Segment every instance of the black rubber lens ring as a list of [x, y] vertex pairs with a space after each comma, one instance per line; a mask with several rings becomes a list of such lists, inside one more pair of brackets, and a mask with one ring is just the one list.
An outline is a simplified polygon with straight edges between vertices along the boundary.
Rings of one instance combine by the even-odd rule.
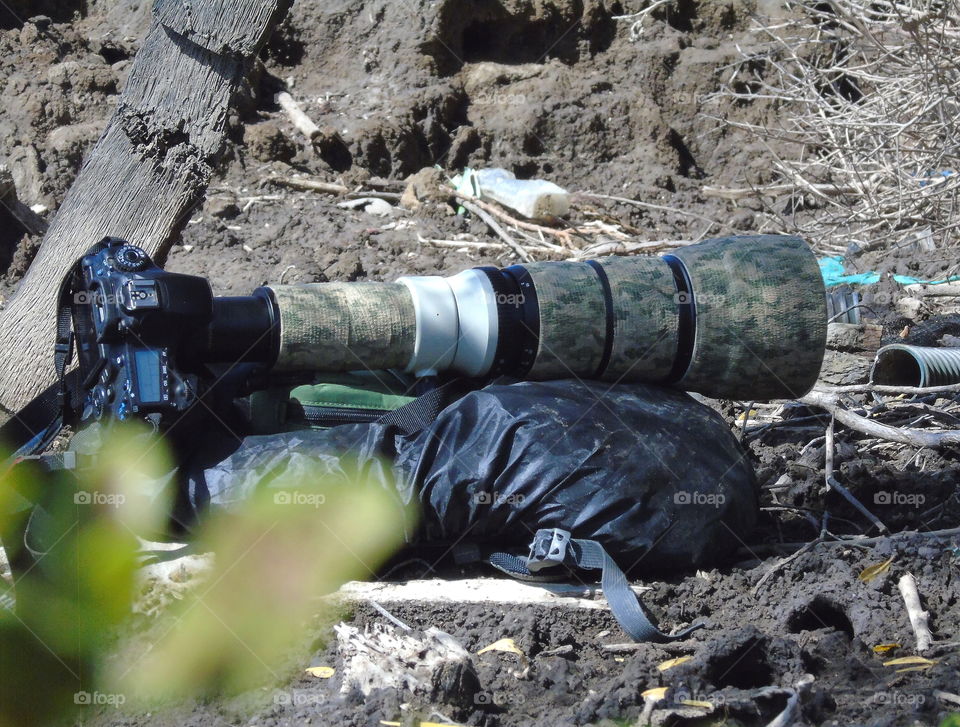
[[662, 383], [673, 384], [681, 380], [688, 370], [692, 360], [695, 341], [697, 320], [696, 303], [690, 279], [686, 268], [680, 259], [672, 255], [666, 255], [662, 258], [672, 271], [676, 287], [676, 301], [678, 309], [678, 316], [677, 353], [671, 371]]
[[513, 308], [520, 313], [518, 337], [510, 343], [518, 348], [517, 366], [513, 375], [523, 379], [532, 369], [536, 361], [540, 343], [540, 307], [535, 284], [532, 277], [524, 265], [514, 265], [501, 271], [504, 277], [512, 278], [519, 289], [520, 298], [504, 301], [504, 305]]
[[586, 263], [593, 268], [599, 279], [603, 293], [605, 308], [606, 327], [604, 348], [601, 360], [593, 376], [594, 379], [601, 379], [606, 370], [611, 359], [615, 332], [615, 324], [612, 291], [608, 277], [603, 266], [594, 260], [590, 260]]
[[515, 343], [521, 333], [521, 313], [516, 307], [501, 305], [502, 301], [519, 299], [520, 291], [513, 278], [503, 275], [501, 270], [494, 267], [487, 266], [475, 268], [486, 275], [492, 286], [496, 304], [498, 324], [498, 340], [493, 362], [488, 375], [492, 377], [511, 375], [518, 369], [519, 350]]

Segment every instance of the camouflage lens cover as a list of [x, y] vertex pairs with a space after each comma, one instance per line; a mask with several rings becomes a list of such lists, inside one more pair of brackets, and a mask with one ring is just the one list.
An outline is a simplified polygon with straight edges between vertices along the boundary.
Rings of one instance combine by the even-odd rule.
[[794, 236], [760, 235], [719, 238], [673, 252], [682, 261], [690, 277], [696, 310], [696, 335], [690, 368], [675, 386], [716, 398], [759, 400], [800, 397], [809, 391], [817, 380], [825, 351], [827, 319], [824, 283], [816, 258], [804, 240]]
[[322, 283], [306, 285], [280, 286], [271, 288], [280, 312], [281, 338], [280, 352], [275, 368], [280, 371], [299, 371], [338, 372], [361, 370], [380, 370], [406, 367], [413, 356], [416, 338], [416, 315], [411, 294], [404, 285], [392, 283]]

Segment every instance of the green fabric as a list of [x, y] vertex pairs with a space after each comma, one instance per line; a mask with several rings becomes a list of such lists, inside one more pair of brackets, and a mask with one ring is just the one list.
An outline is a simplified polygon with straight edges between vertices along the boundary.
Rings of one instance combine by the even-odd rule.
[[316, 406], [357, 409], [373, 409], [392, 411], [412, 401], [414, 397], [343, 384], [331, 383], [298, 386], [290, 392], [289, 398], [305, 406]]
[[411, 382], [404, 382], [385, 372], [356, 372], [358, 373], [325, 374], [310, 383], [293, 385], [273, 385], [249, 395], [249, 415], [255, 434], [269, 434], [307, 428], [309, 425], [297, 419], [294, 412], [301, 407], [320, 407], [345, 410], [377, 410], [388, 412], [400, 408], [417, 397], [405, 395]]

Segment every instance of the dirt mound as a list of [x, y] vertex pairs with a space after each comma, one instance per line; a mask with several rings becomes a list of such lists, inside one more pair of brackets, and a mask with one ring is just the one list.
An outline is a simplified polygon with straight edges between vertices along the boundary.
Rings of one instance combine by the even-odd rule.
[[[205, 214], [185, 236], [187, 246], [217, 245], [228, 225], [233, 238], [249, 238], [264, 213], [248, 217], [247, 200], [277, 192], [262, 186], [267, 175], [300, 172], [361, 182], [367, 175], [402, 179], [424, 167], [504, 166], [522, 177], [545, 176], [573, 190], [590, 189], [692, 210], [719, 221], [711, 231], [750, 230], [755, 219], [749, 201], [731, 218], [725, 202], [703, 198], [701, 186], [764, 173], [752, 167], [746, 137], [701, 112], [747, 120], [767, 111], [757, 106], [713, 108], [710, 97], [741, 46], [754, 42], [745, 30], [753, 7], [738, 0], [718, 4], [683, 2], [654, 10], [637, 42], [630, 39], [630, 21], [614, 19], [626, 10], [619, 2], [446, 2], [375, 3], [347, 0], [331, 3], [301, 0], [269, 42], [231, 124], [232, 140], [220, 187], [247, 199], [227, 226]], [[22, 200], [54, 210], [74, 177], [82, 158], [105, 124], [137, 44], [134, 34], [146, 27], [145, 3], [103, 0], [85, 8], [87, 15], [69, 26], [38, 19], [3, 34], [4, 105], [0, 106], [0, 129], [10, 141], [5, 153]], [[699, 237], [707, 224], [697, 216], [621, 208], [616, 211], [651, 239]], [[274, 94], [286, 87], [320, 127], [338, 132], [336, 151], [318, 157], [275, 103]], [[241, 290], [250, 281], [250, 259], [236, 250], [218, 261], [223, 290]], [[316, 241], [343, 236], [343, 212], [311, 214], [311, 238]], [[285, 234], [271, 235], [272, 257], [282, 257], [285, 246], [299, 247], [305, 238]], [[406, 248], [381, 273], [386, 276], [406, 273]], [[284, 216], [277, 203], [299, 206], [301, 199], [257, 201]], [[303, 274], [319, 280], [329, 266], [310, 265]], [[207, 273], [203, 264], [177, 263], [182, 268]], [[347, 225], [361, 256], [360, 231]], [[456, 254], [456, 264], [476, 261]]]

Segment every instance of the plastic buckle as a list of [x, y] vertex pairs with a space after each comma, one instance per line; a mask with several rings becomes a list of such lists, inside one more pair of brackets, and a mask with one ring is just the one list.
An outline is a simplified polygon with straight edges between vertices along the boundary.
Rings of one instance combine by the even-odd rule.
[[527, 566], [531, 573], [561, 564], [565, 561], [568, 547], [571, 541], [571, 534], [567, 531], [555, 528], [538, 530], [531, 545]]
[[75, 470], [79, 467], [77, 451], [72, 450], [68, 450], [61, 453], [62, 461], [62, 468], [65, 470]]

